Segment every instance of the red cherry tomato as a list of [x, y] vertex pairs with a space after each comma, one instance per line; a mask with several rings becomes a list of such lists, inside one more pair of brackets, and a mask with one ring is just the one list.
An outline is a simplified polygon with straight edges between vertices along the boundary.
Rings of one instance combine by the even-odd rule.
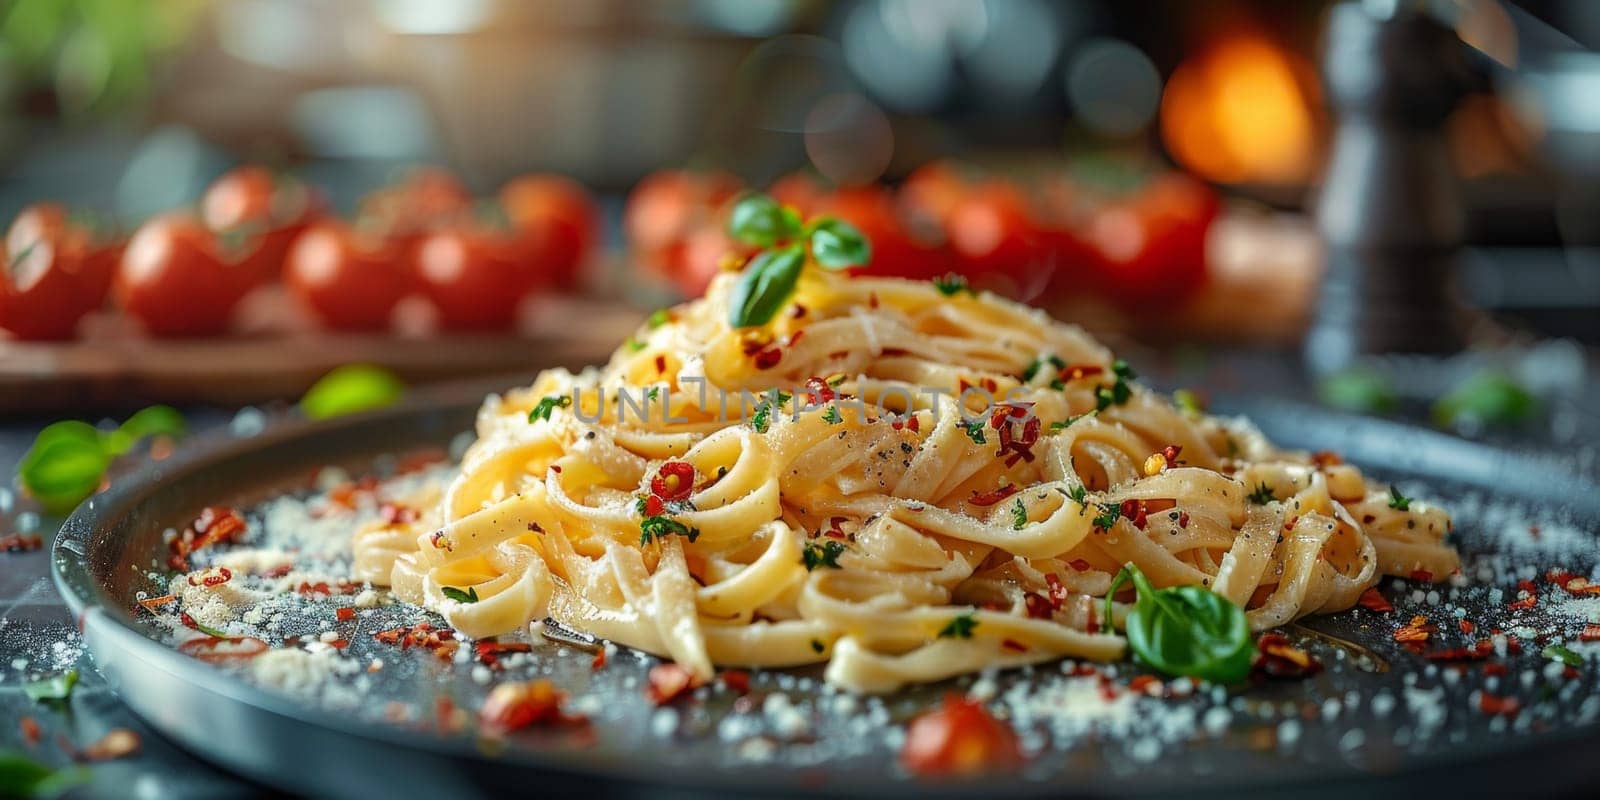
[[444, 227], [419, 241], [415, 251], [417, 276], [421, 288], [437, 309], [444, 327], [456, 330], [501, 330], [514, 326], [520, 302], [525, 295], [542, 284], [542, 277], [528, 260], [514, 233], [466, 225]]
[[324, 203], [317, 193], [300, 181], [277, 175], [258, 165], [244, 165], [228, 171], [214, 181], [203, 195], [200, 206], [201, 221], [212, 231], [232, 237], [260, 237], [259, 249], [253, 265], [260, 268], [260, 280], [266, 280], [278, 274], [292, 241], [323, 213]]
[[937, 237], [918, 232], [914, 235], [897, 213], [894, 201], [883, 189], [876, 187], [857, 187], [839, 190], [825, 200], [817, 211], [817, 216], [833, 216], [854, 224], [871, 241], [872, 259], [863, 272], [867, 275], [927, 279], [942, 275], [950, 271], [951, 263], [946, 252], [938, 245]]
[[600, 235], [600, 214], [594, 200], [580, 184], [560, 175], [535, 174], [515, 178], [501, 189], [500, 198], [511, 224], [520, 232], [530, 251], [535, 264], [550, 276], [552, 285], [565, 290], [577, 286], [581, 268], [594, 254]]
[[134, 233], [121, 260], [113, 288], [116, 301], [153, 335], [165, 337], [201, 336], [222, 333], [227, 328], [235, 306], [256, 281], [250, 265], [259, 252], [260, 241], [239, 243], [247, 249], [230, 251], [194, 217], [174, 214], [150, 219]]
[[0, 327], [23, 339], [44, 340], [71, 338], [81, 317], [103, 305], [120, 247], [119, 243], [98, 240], [92, 231], [69, 220], [65, 207], [52, 203], [39, 203], [23, 209], [5, 235], [5, 268], [0, 273]]
[[755, 249], [734, 240], [727, 232], [723, 221], [706, 222], [690, 233], [679, 243], [672, 247], [665, 257], [667, 263], [666, 276], [678, 291], [687, 297], [697, 297], [704, 293], [710, 282], [721, 271], [727, 259], [751, 254]]
[[432, 167], [423, 167], [410, 172], [398, 182], [378, 189], [361, 200], [358, 215], [364, 226], [369, 225], [386, 234], [407, 241], [418, 240], [434, 228], [457, 221], [471, 212], [473, 201], [471, 193], [461, 181], [448, 171]]
[[289, 292], [306, 306], [328, 327], [343, 330], [381, 330], [387, 328], [394, 307], [411, 288], [404, 255], [398, 245], [374, 236], [363, 236], [342, 222], [324, 221], [310, 228], [296, 239], [285, 263], [285, 282]]
[[1040, 292], [1051, 277], [1054, 267], [1044, 234], [1026, 197], [1015, 185], [998, 180], [991, 180], [971, 188], [951, 206], [945, 219], [946, 233], [962, 270], [974, 285], [1014, 297], [1031, 297]]
[[971, 170], [954, 162], [941, 160], [928, 163], [912, 172], [900, 189], [899, 200], [907, 213], [941, 229], [946, 229], [951, 214], [971, 188]]
[[902, 765], [915, 774], [926, 776], [970, 775], [1014, 768], [1023, 763], [1016, 735], [1010, 726], [993, 718], [980, 703], [952, 694], [947, 696], [942, 707], [916, 717], [909, 723], [900, 757]]
[[1214, 192], [1195, 179], [1172, 173], [1151, 181], [1133, 197], [1117, 200], [1100, 209], [1092, 218], [1087, 237], [1096, 251], [1101, 286], [1112, 299], [1127, 307], [1148, 303], [1177, 303], [1190, 297], [1202, 286], [1206, 275], [1205, 244], [1207, 231], [1220, 212], [1220, 203]]
[[[634, 259], [647, 269], [665, 277], [682, 291], [698, 286], [701, 291], [715, 269], [714, 261], [704, 257], [715, 236], [703, 231], [709, 227], [720, 228], [725, 225], [729, 206], [740, 190], [738, 180], [724, 173], [665, 170], [648, 175], [638, 183], [628, 197], [624, 210], [623, 231]], [[691, 236], [698, 241], [692, 249], [689, 244]]]
[[794, 207], [803, 219], [813, 216], [826, 199], [827, 191], [819, 180], [808, 172], [792, 172], [780, 178], [769, 187], [767, 194], [782, 204]]

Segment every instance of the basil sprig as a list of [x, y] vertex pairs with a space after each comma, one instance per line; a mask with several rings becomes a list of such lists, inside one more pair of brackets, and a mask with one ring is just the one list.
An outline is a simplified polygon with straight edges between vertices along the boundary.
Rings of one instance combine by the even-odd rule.
[[738, 241], [765, 249], [750, 260], [734, 290], [730, 305], [729, 324], [736, 328], [766, 325], [793, 296], [808, 255], [823, 269], [838, 270], [869, 263], [871, 256], [871, 245], [859, 230], [847, 222], [829, 217], [817, 218], [803, 224], [797, 212], [766, 195], [750, 193], [736, 204], [729, 218], [729, 234]]
[[28, 491], [50, 513], [65, 513], [93, 494], [100, 486], [113, 458], [130, 450], [142, 439], [153, 435], [182, 436], [186, 429], [182, 416], [169, 406], [152, 406], [136, 413], [115, 430], [104, 432], [85, 422], [70, 420], [53, 423], [41, 431], [18, 465], [19, 480]]
[[1168, 675], [1194, 677], [1221, 683], [1240, 681], [1249, 674], [1255, 650], [1244, 610], [1226, 598], [1203, 587], [1185, 586], [1156, 589], [1133, 563], [1127, 563], [1115, 577], [1107, 593], [1105, 616], [1108, 631], [1112, 623], [1112, 598], [1122, 585], [1131, 580], [1137, 592], [1137, 600], [1125, 618], [1125, 632], [1130, 646], [1142, 662]]
[[390, 370], [372, 364], [347, 364], [335, 368], [323, 376], [308, 390], [299, 403], [302, 412], [308, 419], [319, 420], [386, 407], [399, 401], [406, 390], [404, 383]]

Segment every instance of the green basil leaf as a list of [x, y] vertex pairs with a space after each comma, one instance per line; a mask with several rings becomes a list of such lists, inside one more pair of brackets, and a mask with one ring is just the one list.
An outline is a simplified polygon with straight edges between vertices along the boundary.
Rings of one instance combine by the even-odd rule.
[[174, 408], [164, 405], [155, 405], [141, 410], [130, 417], [115, 431], [105, 436], [104, 444], [107, 452], [114, 456], [125, 453], [147, 436], [166, 435], [175, 438], [183, 436], [187, 429], [184, 417]]
[[71, 788], [88, 781], [88, 770], [82, 767], [74, 767], [58, 770], [53, 769], [19, 753], [7, 750], [0, 750], [0, 797], [37, 798], [53, 798], [61, 795]]
[[1360, 413], [1379, 414], [1391, 412], [1398, 406], [1398, 399], [1388, 380], [1379, 373], [1367, 369], [1357, 368], [1328, 376], [1318, 384], [1318, 396], [1324, 404], [1334, 408]]
[[818, 264], [827, 269], [836, 270], [865, 265], [871, 261], [871, 245], [861, 231], [849, 223], [838, 219], [828, 218], [815, 223], [810, 238], [812, 253]]
[[67, 672], [23, 684], [23, 690], [25, 695], [35, 702], [52, 701], [63, 701], [68, 698], [79, 677], [77, 671], [71, 669]]
[[1482, 372], [1473, 376], [1433, 405], [1432, 415], [1436, 425], [1447, 427], [1462, 424], [1497, 425], [1505, 426], [1518, 424], [1532, 419], [1538, 411], [1539, 401], [1526, 389], [1505, 375], [1491, 372]]
[[1249, 674], [1255, 651], [1247, 618], [1243, 610], [1224, 597], [1203, 587], [1183, 586], [1157, 590], [1134, 564], [1128, 563], [1116, 576], [1107, 594], [1106, 621], [1110, 622], [1111, 598], [1127, 579], [1133, 582], [1137, 595], [1136, 603], [1125, 618], [1125, 631], [1129, 645], [1141, 662], [1169, 675], [1195, 677], [1221, 683], [1240, 681]]
[[52, 513], [65, 513], [75, 507], [99, 488], [110, 460], [98, 437], [91, 440], [72, 435], [47, 435], [43, 433], [19, 465], [19, 478], [30, 494]]
[[474, 586], [464, 590], [454, 587], [446, 586], [441, 588], [441, 593], [447, 598], [463, 603], [475, 603], [480, 601]]
[[374, 365], [352, 364], [338, 367], [326, 374], [311, 387], [299, 402], [300, 409], [307, 418], [317, 420], [381, 408], [397, 402], [405, 392], [404, 383], [391, 371]]
[[755, 257], [746, 268], [734, 290], [731, 302], [729, 324], [735, 328], [762, 326], [770, 321], [787, 302], [794, 292], [804, 264], [804, 250], [798, 245], [791, 245], [782, 249], [764, 252]]
[[739, 200], [730, 213], [728, 233], [738, 241], [761, 247], [769, 247], [775, 244], [792, 239], [801, 232], [798, 216], [785, 208], [774, 199], [764, 194], [749, 194]]

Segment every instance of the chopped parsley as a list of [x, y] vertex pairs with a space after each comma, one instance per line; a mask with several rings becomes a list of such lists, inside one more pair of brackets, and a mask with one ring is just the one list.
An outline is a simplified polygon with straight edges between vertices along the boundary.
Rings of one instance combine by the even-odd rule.
[[1028, 510], [1020, 497], [1015, 500], [1012, 510], [1013, 522], [1013, 529], [1021, 530], [1029, 523]]
[[983, 431], [985, 422], [981, 419], [960, 422], [960, 425], [964, 430], [966, 434], [974, 443], [981, 445], [987, 443]]
[[827, 541], [819, 543], [812, 543], [805, 546], [802, 553], [802, 561], [808, 572], [820, 567], [827, 567], [835, 569], [843, 568], [837, 563], [838, 557], [844, 553], [846, 548], [842, 542], [836, 541]]
[[1389, 491], [1390, 496], [1388, 500], [1388, 504], [1390, 508], [1402, 511], [1409, 511], [1409, 506], [1413, 499], [1407, 497], [1400, 493], [1396, 486], [1391, 485]]
[[938, 632], [938, 638], [953, 638], [968, 639], [972, 638], [972, 632], [979, 624], [972, 614], [964, 614], [954, 618]]
[[778, 392], [776, 398], [770, 397], [758, 404], [751, 418], [751, 424], [758, 433], [765, 433], [769, 430], [771, 422], [771, 415], [774, 410], [781, 410], [782, 406], [789, 401], [791, 395], [783, 392]]
[[1179, 389], [1173, 392], [1173, 399], [1179, 410], [1187, 416], [1195, 416], [1204, 412], [1204, 405], [1193, 391], [1186, 389]]
[[1093, 518], [1092, 523], [1095, 528], [1105, 531], [1109, 531], [1121, 517], [1121, 508], [1120, 504], [1099, 504], [1101, 513]]
[[61, 701], [67, 700], [73, 687], [77, 683], [79, 675], [75, 669], [38, 680], [24, 683], [22, 687], [24, 694], [34, 702]]
[[528, 418], [530, 423], [539, 420], [548, 421], [556, 408], [566, 408], [571, 406], [573, 398], [563, 395], [552, 395], [542, 398], [530, 412]]
[[645, 393], [645, 398], [649, 401], [653, 402], [660, 396], [660, 387], [652, 386], [647, 389]]
[[1561, 644], [1553, 644], [1544, 648], [1540, 654], [1545, 658], [1559, 662], [1569, 667], [1582, 667], [1584, 663], [1583, 656]]
[[669, 309], [665, 308], [660, 308], [651, 313], [647, 319], [647, 325], [649, 329], [654, 330], [671, 321], [671, 313]]
[[1066, 493], [1068, 497], [1080, 506], [1080, 513], [1081, 515], [1088, 505], [1087, 490], [1083, 483], [1075, 486]]
[[[1038, 374], [1040, 370], [1048, 366], [1052, 371], [1058, 373], [1067, 366], [1059, 356], [1050, 355], [1045, 358], [1032, 361], [1023, 371], [1022, 378], [1025, 383], [1031, 383]], [[1051, 381], [1050, 385], [1052, 389], [1060, 390], [1065, 388], [1065, 383], [1057, 377]]]
[[822, 418], [829, 424], [839, 424], [843, 421], [837, 406], [830, 405], [823, 413]]
[[446, 586], [441, 588], [441, 593], [447, 598], [462, 603], [477, 603], [480, 599], [474, 587], [470, 587], [465, 591], [455, 587]]
[[1137, 375], [1126, 361], [1119, 359], [1113, 362], [1112, 369], [1116, 379], [1112, 385], [1097, 387], [1095, 392], [1096, 400], [1096, 411], [1102, 411], [1113, 405], [1120, 405], [1125, 403], [1131, 398], [1132, 392], [1127, 381], [1134, 379]]
[[1247, 495], [1247, 499], [1254, 504], [1259, 505], [1266, 505], [1272, 502], [1276, 499], [1273, 488], [1263, 480]]
[[698, 538], [700, 531], [668, 517], [659, 515], [645, 518], [640, 523], [641, 536], [640, 541], [641, 545], [660, 540], [666, 536], [675, 534], [686, 537], [692, 543]]
[[625, 341], [625, 345], [630, 352], [636, 353], [643, 350], [648, 346], [645, 342], [630, 335]]
[[1090, 412], [1083, 414], [1074, 416], [1070, 416], [1065, 420], [1051, 423], [1050, 428], [1051, 432], [1058, 432], [1066, 429], [1078, 421], [1090, 415], [1095, 412]]
[[940, 277], [934, 278], [933, 283], [936, 289], [945, 297], [952, 297], [963, 292], [971, 296], [976, 296], [976, 292], [971, 288], [964, 276], [954, 273], [950, 273]]

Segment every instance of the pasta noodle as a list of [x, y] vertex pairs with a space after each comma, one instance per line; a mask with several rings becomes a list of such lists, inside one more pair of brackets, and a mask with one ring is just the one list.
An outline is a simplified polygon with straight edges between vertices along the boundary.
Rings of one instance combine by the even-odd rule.
[[1103, 626], [1097, 611], [1117, 569], [1131, 561], [1157, 586], [1203, 585], [1244, 607], [1252, 629], [1261, 631], [1309, 614], [1348, 609], [1382, 574], [1447, 576], [1458, 566], [1446, 512], [1420, 501], [1401, 502], [1335, 458], [1278, 450], [1247, 422], [1187, 410], [1135, 383], [1107, 350], [1078, 329], [1001, 298], [908, 281], [854, 277], [807, 268], [789, 307], [764, 327], [737, 329], [726, 322], [735, 275], [720, 276], [705, 297], [653, 318], [600, 369], [546, 371], [532, 385], [485, 401], [459, 476], [416, 520], [373, 523], [353, 540], [357, 575], [437, 612], [468, 637], [493, 637], [544, 619], [672, 659], [703, 680], [719, 665], [783, 667], [826, 662], [826, 680], [849, 691], [879, 692], [983, 669], [1072, 657], [1108, 661], [1124, 654], [1126, 640]]

